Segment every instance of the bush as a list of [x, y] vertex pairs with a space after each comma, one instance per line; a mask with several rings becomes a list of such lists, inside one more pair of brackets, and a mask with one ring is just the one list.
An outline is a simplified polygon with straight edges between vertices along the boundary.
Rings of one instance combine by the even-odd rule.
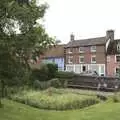
[[48, 81], [43, 81], [35, 80], [33, 84], [33, 88], [35, 89], [39, 89], [43, 90], [49, 88], [50, 86], [50, 82]]
[[69, 72], [59, 71], [57, 72], [55, 77], [57, 78], [68, 79], [72, 79], [73, 78], [75, 74], [73, 72]]
[[46, 64], [46, 65], [48, 69], [48, 77], [49, 81], [50, 79], [55, 78], [56, 73], [58, 70], [58, 66], [57, 65], [52, 63], [50, 63]]
[[45, 81], [49, 80], [48, 79], [48, 69], [46, 65], [44, 65], [39, 69], [33, 69], [30, 77], [31, 81], [31, 84], [33, 84], [34, 80]]
[[60, 78], [61, 87], [63, 88], [67, 88], [68, 82], [68, 81], [69, 80]]
[[34, 85], [33, 84], [35, 80], [43, 81], [47, 81], [53, 78], [55, 78], [56, 73], [58, 69], [57, 70], [57, 65], [56, 64], [52, 64], [48, 63], [50, 64], [45, 64], [41, 65], [41, 68], [39, 69], [33, 69], [31, 74], [30, 77], [30, 82], [31, 80], [30, 85]]
[[48, 82], [50, 82], [50, 85], [51, 87], [60, 88], [61, 86], [60, 80], [57, 78], [53, 78], [55, 79], [52, 79]]
[[116, 95], [114, 95], [113, 98], [113, 102], [116, 102], [114, 103], [120, 102], [120, 100], [118, 96]]

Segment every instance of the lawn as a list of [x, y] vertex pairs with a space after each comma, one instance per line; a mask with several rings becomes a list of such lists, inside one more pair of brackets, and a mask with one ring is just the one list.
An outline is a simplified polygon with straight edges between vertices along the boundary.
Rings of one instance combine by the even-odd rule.
[[84, 109], [78, 110], [60, 111], [54, 111], [42, 110], [35, 108], [33, 108], [29, 106], [19, 103], [18, 103], [8, 100], [4, 99], [6, 100], [1, 101], [4, 103], [4, 108], [0, 108], [0, 120], [120, 120], [120, 103], [112, 103], [114, 102], [103, 103], [97, 104], [93, 106]]

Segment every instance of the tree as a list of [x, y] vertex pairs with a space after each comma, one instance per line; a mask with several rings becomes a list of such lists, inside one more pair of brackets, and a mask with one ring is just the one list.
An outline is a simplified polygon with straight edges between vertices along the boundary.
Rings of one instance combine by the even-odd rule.
[[29, 61], [29, 59], [33, 59], [36, 60], [36, 56], [38, 56], [48, 47], [52, 44], [54, 44], [54, 40], [48, 36], [42, 24], [38, 23], [37, 20], [43, 18], [46, 10], [48, 8], [47, 4], [43, 4], [39, 6], [36, 5], [36, 0], [0, 0], [0, 59], [0, 74], [2, 95], [3, 97], [4, 88], [5, 84], [11, 83], [16, 76], [20, 76], [18, 77], [25, 75], [20, 71], [23, 70], [26, 74], [25, 70], [26, 71], [30, 70]]

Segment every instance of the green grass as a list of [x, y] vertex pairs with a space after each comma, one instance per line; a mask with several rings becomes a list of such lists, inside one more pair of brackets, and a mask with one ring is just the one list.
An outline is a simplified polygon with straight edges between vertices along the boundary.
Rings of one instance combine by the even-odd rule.
[[82, 94], [72, 93], [73, 92], [66, 90], [68, 91], [64, 90], [64, 91], [59, 89], [59, 90], [54, 88], [50, 88], [44, 91], [35, 91], [31, 90], [27, 91], [23, 91], [14, 95], [11, 96], [12, 100], [13, 100], [27, 104], [38, 108], [44, 109], [61, 110], [75, 109], [84, 108], [84, 107], [92, 105], [97, 103], [100, 101], [95, 97], [97, 96], [80, 95]]
[[0, 108], [0, 120], [120, 120], [120, 103], [112, 103], [114, 102], [103, 103], [97, 104], [93, 106], [80, 110], [59, 111], [55, 111], [41, 110], [34, 108], [31, 107], [23, 104], [17, 103], [6, 99], [2, 101], [4, 105], [4, 108]]

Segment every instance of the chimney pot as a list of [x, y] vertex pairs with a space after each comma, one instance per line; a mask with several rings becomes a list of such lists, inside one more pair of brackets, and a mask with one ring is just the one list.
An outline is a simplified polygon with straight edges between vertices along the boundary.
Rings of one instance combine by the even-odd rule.
[[70, 40], [73, 41], [74, 41], [75, 37], [74, 34], [71, 34], [70, 36]]

